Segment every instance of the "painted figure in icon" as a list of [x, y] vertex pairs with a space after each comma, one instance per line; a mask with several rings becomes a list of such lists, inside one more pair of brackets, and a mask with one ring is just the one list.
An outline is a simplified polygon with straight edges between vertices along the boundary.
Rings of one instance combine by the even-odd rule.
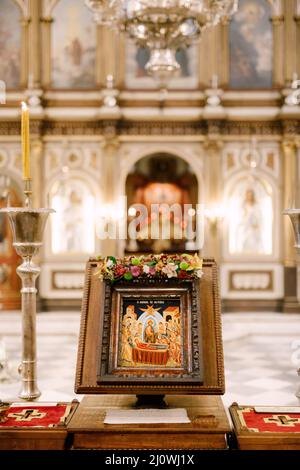
[[155, 343], [156, 341], [156, 336], [153, 325], [153, 320], [151, 319], [147, 321], [147, 326], [146, 326], [144, 334], [146, 344], [147, 343]]

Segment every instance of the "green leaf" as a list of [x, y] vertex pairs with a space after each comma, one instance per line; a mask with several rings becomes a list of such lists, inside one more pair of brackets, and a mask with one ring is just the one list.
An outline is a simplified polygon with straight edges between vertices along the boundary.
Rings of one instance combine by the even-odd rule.
[[132, 273], [128, 271], [128, 273], [127, 271], [124, 275], [124, 279], [127, 280], [131, 280], [133, 277]]

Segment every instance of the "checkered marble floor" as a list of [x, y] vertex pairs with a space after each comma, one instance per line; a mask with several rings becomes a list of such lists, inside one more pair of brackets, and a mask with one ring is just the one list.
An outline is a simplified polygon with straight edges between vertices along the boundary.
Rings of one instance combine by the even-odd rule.
[[[296, 372], [300, 365], [300, 316], [266, 313], [236, 313], [223, 315], [223, 334], [225, 361], [226, 391], [223, 401], [227, 407], [235, 400], [240, 404], [269, 405], [297, 405], [298, 401], [295, 394], [300, 387], [300, 379]], [[76, 396], [73, 392], [79, 327], [79, 312], [74, 312], [39, 313], [37, 322], [38, 352], [38, 384], [42, 392], [41, 401], [70, 400]], [[0, 400], [16, 400], [20, 384], [17, 372], [21, 353], [21, 321], [20, 314], [16, 312], [2, 312], [0, 316], [0, 361], [5, 353], [8, 365], [8, 374], [0, 371]]]

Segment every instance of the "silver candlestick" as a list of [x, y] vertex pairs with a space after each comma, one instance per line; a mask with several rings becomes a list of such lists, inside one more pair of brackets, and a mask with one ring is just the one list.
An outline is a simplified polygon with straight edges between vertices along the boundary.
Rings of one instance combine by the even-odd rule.
[[26, 197], [25, 203], [25, 207], [8, 207], [0, 210], [8, 215], [13, 235], [13, 245], [17, 253], [22, 258], [23, 262], [16, 270], [22, 281], [21, 295], [22, 301], [22, 362], [20, 367], [20, 371], [22, 378], [22, 387], [18, 397], [25, 400], [33, 400], [41, 395], [37, 385], [36, 360], [36, 297], [37, 291], [35, 283], [40, 273], [40, 268], [33, 263], [32, 259], [38, 252], [42, 244], [43, 235], [47, 219], [50, 213], [54, 212], [54, 209], [45, 208], [33, 209], [31, 206], [31, 181], [26, 179], [24, 192]]
[[[283, 213], [284, 215], [288, 215], [289, 216], [292, 223], [293, 228], [296, 242], [294, 246], [295, 246], [297, 255], [297, 298], [300, 303], [300, 209], [292, 208], [294, 209], [286, 209]], [[300, 402], [300, 386], [296, 394], [296, 395]], [[300, 369], [298, 369], [298, 374], [300, 377]]]
[[297, 296], [299, 303], [300, 301], [300, 268], [299, 264], [300, 252], [300, 209], [293, 208], [291, 209], [286, 209], [283, 213], [284, 215], [288, 215], [289, 216], [292, 223], [293, 228], [296, 242], [294, 246], [296, 248], [297, 258]]

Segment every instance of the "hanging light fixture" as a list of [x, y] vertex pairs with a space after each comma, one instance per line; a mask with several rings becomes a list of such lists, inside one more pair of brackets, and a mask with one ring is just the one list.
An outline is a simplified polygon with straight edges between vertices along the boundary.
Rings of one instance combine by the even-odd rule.
[[86, 5], [93, 11], [95, 20], [98, 24], [105, 25], [124, 31], [133, 39], [138, 46], [149, 48], [150, 52], [150, 57], [145, 67], [146, 71], [164, 85], [181, 68], [176, 59], [176, 52], [179, 47], [188, 47], [198, 38], [206, 27], [218, 24], [221, 20], [231, 16], [237, 9], [239, 0], [85, 0]]
[[116, 19], [116, 15], [118, 10], [117, 7], [118, 2], [115, 0], [85, 0], [86, 5], [93, 13], [94, 19], [97, 23], [102, 25], [111, 26]]

